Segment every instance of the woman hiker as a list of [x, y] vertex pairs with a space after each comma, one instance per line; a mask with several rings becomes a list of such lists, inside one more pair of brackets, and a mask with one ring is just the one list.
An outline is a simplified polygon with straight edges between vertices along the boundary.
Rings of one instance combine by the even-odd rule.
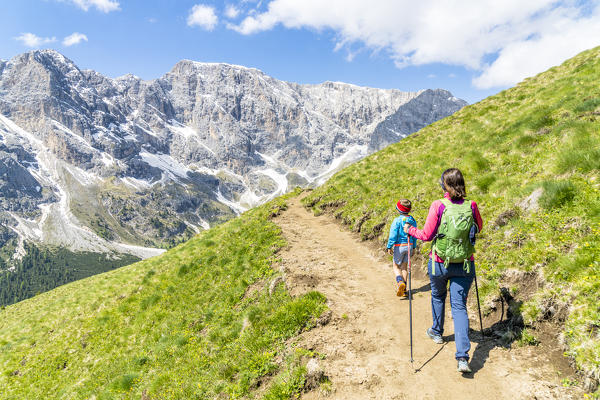
[[411, 236], [424, 241], [433, 241], [428, 267], [431, 286], [431, 298], [433, 325], [425, 332], [437, 344], [443, 344], [445, 304], [446, 294], [449, 286], [451, 310], [454, 326], [456, 350], [455, 357], [458, 363], [458, 371], [462, 373], [472, 372], [468, 364], [470, 347], [469, 332], [469, 322], [466, 307], [468, 293], [475, 275], [474, 253], [475, 234], [481, 231], [483, 223], [476, 202], [466, 200], [466, 194], [464, 178], [460, 170], [452, 167], [444, 171], [439, 182], [444, 192], [444, 199], [433, 201], [422, 231], [406, 223], [403, 230]]

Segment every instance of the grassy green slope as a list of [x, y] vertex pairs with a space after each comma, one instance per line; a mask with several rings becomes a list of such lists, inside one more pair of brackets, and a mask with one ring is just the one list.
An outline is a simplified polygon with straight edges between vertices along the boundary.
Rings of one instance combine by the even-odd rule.
[[[545, 287], [526, 302], [521, 310], [528, 324], [549, 318], [564, 319], [557, 310], [563, 309], [568, 316], [564, 322], [564, 336], [568, 354], [588, 376], [600, 378], [600, 227], [600, 86], [600, 47], [585, 52], [559, 66], [462, 110], [363, 160], [340, 172], [304, 200], [318, 212], [332, 212], [365, 238], [386, 239], [390, 223], [396, 215], [394, 204], [401, 196], [413, 200], [413, 213], [422, 226], [432, 201], [442, 196], [438, 183], [441, 172], [448, 167], [459, 167], [465, 173], [469, 197], [477, 201], [486, 224], [477, 246], [478, 270], [487, 296], [497, 296], [507, 284], [503, 278], [507, 270], [544, 271]], [[516, 206], [538, 188], [544, 188], [538, 211], [526, 211]], [[514, 292], [518, 290], [517, 286], [506, 288]]]
[[315, 292], [293, 299], [280, 284], [270, 294], [268, 282], [275, 273], [272, 267], [278, 250], [285, 244], [278, 227], [269, 220], [270, 215], [285, 207], [285, 199], [279, 199], [208, 231], [158, 257], [69, 284], [0, 310], [0, 399], [63, 398], [67, 399], [90, 398], [104, 399], [121, 398], [146, 398], [159, 399], [182, 398], [215, 398], [220, 392], [235, 398], [250, 395], [263, 382], [268, 382], [267, 398], [285, 398], [302, 387], [303, 367], [291, 356], [286, 356], [286, 340], [311, 326], [325, 307], [323, 296]]

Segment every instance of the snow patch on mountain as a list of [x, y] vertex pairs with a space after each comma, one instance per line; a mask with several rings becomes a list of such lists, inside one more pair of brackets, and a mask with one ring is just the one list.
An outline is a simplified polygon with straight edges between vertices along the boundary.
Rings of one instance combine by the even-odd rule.
[[189, 170], [188, 168], [176, 160], [172, 156], [165, 154], [154, 154], [144, 151], [143, 151], [138, 154], [146, 163], [161, 170], [169, 178], [178, 182], [182, 181], [178, 178], [187, 178]]

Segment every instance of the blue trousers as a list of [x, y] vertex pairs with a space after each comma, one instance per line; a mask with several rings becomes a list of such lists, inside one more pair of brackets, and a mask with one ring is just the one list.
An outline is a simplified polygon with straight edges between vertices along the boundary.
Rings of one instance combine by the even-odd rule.
[[428, 269], [431, 286], [431, 299], [433, 323], [431, 331], [442, 336], [444, 329], [445, 303], [447, 291], [449, 286], [451, 310], [454, 326], [456, 350], [455, 358], [469, 358], [468, 353], [470, 349], [469, 330], [469, 323], [466, 306], [468, 294], [475, 275], [475, 267], [474, 262], [471, 262], [470, 270], [467, 274], [463, 267], [463, 263], [449, 263], [447, 270], [442, 263], [434, 262], [435, 273], [432, 273], [432, 261], [430, 257], [428, 265]]

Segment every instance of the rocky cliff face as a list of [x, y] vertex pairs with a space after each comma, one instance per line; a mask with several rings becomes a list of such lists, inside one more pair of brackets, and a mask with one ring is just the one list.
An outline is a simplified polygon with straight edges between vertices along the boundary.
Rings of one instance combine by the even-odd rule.
[[30, 52], [0, 63], [0, 161], [1, 245], [32, 240], [79, 250], [127, 252], [141, 256], [156, 254], [150, 247], [169, 245], [298, 185], [319, 184], [338, 168], [456, 111], [466, 103], [441, 90], [416, 92], [375, 89], [333, 82], [316, 85], [302, 85], [276, 80], [258, 70], [239, 66], [181, 61], [168, 73], [156, 80], [144, 81], [132, 75], [111, 79], [93, 71], [79, 69], [74, 63], [55, 51], [46, 50]]
[[396, 142], [403, 138], [440, 119], [452, 114], [468, 104], [463, 100], [456, 98], [448, 91], [440, 89], [433, 90], [429, 89], [422, 92], [417, 96], [399, 107], [397, 111], [385, 118], [382, 122], [377, 125], [370, 138], [369, 145], [369, 151], [377, 151], [382, 149], [388, 145]]

